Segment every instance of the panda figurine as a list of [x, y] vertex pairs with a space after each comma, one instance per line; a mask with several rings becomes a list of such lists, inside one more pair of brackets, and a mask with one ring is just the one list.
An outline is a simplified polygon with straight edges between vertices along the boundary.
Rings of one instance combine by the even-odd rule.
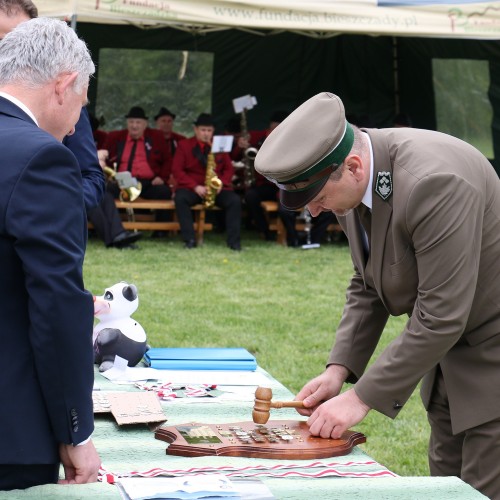
[[130, 317], [137, 309], [139, 302], [137, 288], [134, 284], [129, 284], [125, 282], [121, 282], [105, 289], [104, 295], [94, 297], [94, 315], [100, 321], [93, 329], [94, 362], [99, 365], [99, 371], [103, 372], [113, 367], [116, 354], [127, 360], [130, 367], [138, 364], [149, 347], [146, 342], [146, 333], [140, 324]]

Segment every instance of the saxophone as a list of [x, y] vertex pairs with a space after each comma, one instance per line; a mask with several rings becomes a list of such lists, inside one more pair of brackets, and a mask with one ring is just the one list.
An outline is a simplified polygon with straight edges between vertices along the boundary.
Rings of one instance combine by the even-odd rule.
[[207, 191], [205, 197], [204, 204], [205, 208], [209, 208], [213, 207], [215, 202], [215, 198], [223, 183], [217, 175], [215, 170], [216, 166], [215, 156], [211, 150], [207, 156], [207, 161], [205, 181], [205, 186]]

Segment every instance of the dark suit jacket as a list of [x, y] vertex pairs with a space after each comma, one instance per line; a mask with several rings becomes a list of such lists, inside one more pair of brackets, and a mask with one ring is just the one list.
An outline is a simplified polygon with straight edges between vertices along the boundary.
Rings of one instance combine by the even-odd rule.
[[[170, 175], [170, 163], [168, 157], [167, 145], [161, 131], [155, 129], [145, 128], [144, 136], [146, 155], [148, 163], [155, 175], [160, 177], [166, 181]], [[109, 132], [107, 138], [104, 149], [107, 149], [109, 153], [109, 165], [112, 166], [115, 162], [118, 166], [120, 163], [128, 133], [126, 129]]]
[[[204, 165], [200, 147], [195, 136], [179, 142], [173, 161], [172, 168], [172, 173], [176, 182], [176, 188], [185, 188], [193, 190], [198, 185], [205, 185], [206, 179], [206, 162]], [[215, 171], [222, 182], [224, 190], [232, 190], [232, 180], [234, 173], [234, 168], [232, 162], [228, 153], [219, 153], [214, 155], [216, 164]]]
[[[371, 407], [394, 418], [424, 376], [421, 392], [424, 404], [428, 406], [434, 379], [436, 364], [440, 364], [448, 394], [453, 432], [457, 433], [500, 417], [500, 386], [497, 382], [500, 368], [500, 180], [487, 159], [471, 146], [453, 137], [435, 132], [406, 128], [378, 130], [367, 130], [373, 145], [374, 162], [370, 265], [366, 266], [356, 210], [338, 220], [348, 235], [355, 272], [347, 293], [347, 301], [329, 361], [349, 367], [357, 394]], [[410, 315], [405, 329], [384, 351], [368, 370], [364, 371], [382, 332], [389, 315]], [[385, 200], [375, 192], [378, 174], [388, 172], [392, 180], [392, 194]]]
[[19, 108], [4, 98], [0, 98], [0, 148], [2, 152], [0, 174], [0, 262], [2, 266], [0, 284], [0, 364], [4, 372], [0, 382], [0, 464], [37, 464], [58, 462], [58, 443], [78, 443], [87, 438], [93, 430], [92, 388], [93, 384], [93, 352], [92, 348], [93, 308], [92, 296], [83, 288], [82, 269], [86, 239], [86, 222], [80, 169], [74, 155], [53, 137], [41, 129]]
[[80, 166], [83, 182], [83, 189], [85, 205], [87, 211], [99, 205], [103, 196], [105, 187], [105, 179], [97, 157], [97, 153], [87, 110], [83, 107], [80, 118], [75, 127], [75, 133], [70, 136], [66, 136], [63, 142], [73, 153], [77, 159]]

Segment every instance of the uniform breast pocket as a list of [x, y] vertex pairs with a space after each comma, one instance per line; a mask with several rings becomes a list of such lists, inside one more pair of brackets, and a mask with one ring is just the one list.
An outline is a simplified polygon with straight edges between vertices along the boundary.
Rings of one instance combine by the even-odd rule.
[[384, 292], [398, 313], [406, 312], [411, 309], [416, 297], [418, 286], [418, 276], [416, 260], [413, 252], [411, 248], [407, 247], [401, 259], [390, 265], [390, 274], [386, 273], [387, 277], [384, 281]]

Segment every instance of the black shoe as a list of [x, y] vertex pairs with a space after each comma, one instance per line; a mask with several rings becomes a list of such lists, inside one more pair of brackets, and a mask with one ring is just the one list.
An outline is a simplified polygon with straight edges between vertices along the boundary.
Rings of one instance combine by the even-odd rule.
[[196, 248], [196, 241], [194, 240], [188, 240], [187, 242], [186, 240], [184, 247], [187, 249], [191, 249]]
[[119, 247], [115, 247], [121, 250], [138, 250], [140, 249], [136, 244], [132, 243], [130, 244], [123, 245]]
[[114, 238], [112, 242], [112, 246], [120, 248], [131, 245], [137, 241], [142, 237], [142, 233], [128, 231], [124, 231]]
[[241, 251], [242, 249], [240, 244], [232, 244], [234, 245], [229, 245], [229, 248], [234, 251]]
[[155, 239], [166, 238], [167, 236], [167, 232], [165, 231], [153, 231], [151, 235], [151, 238]]

